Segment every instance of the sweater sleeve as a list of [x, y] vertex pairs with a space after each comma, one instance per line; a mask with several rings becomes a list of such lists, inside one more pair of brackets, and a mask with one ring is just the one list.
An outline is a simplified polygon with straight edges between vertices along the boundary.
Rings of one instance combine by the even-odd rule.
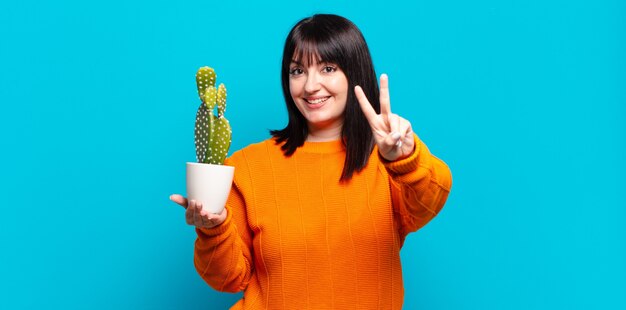
[[451, 173], [448, 167], [444, 162], [432, 155], [426, 146], [418, 137], [414, 135], [415, 143], [415, 150], [409, 157], [393, 162], [389, 162], [380, 157], [389, 175], [392, 204], [396, 219], [399, 224], [399, 232], [403, 241], [408, 233], [416, 231], [425, 225], [438, 214], [443, 207], [450, 191], [452, 182]]
[[197, 271], [200, 275], [210, 286], [219, 291], [228, 292], [238, 292], [243, 290], [247, 287], [253, 272], [252, 243], [252, 234], [247, 222], [244, 198], [234, 181], [226, 206], [228, 216], [223, 223], [210, 229], [202, 228], [196, 228], [197, 237], [194, 252], [194, 264]]

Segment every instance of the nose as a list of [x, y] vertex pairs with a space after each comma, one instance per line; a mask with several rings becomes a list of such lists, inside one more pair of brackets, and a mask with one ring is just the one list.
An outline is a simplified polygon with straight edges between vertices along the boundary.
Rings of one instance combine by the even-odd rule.
[[316, 92], [320, 89], [320, 85], [319, 76], [315, 70], [310, 70], [311, 73], [307, 75], [307, 77], [304, 90], [306, 91], [304, 92], [311, 94]]

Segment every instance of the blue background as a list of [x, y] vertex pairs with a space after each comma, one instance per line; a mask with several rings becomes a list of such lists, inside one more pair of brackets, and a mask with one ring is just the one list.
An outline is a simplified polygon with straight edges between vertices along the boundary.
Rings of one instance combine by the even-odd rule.
[[109, 1], [5, 1], [0, 4], [0, 127], [1, 133], [0, 308], [91, 309], [221, 309], [233, 304], [241, 295], [214, 292], [196, 275], [192, 260], [195, 232], [184, 223], [184, 210], [167, 199], [171, 193], [185, 193], [185, 161], [194, 161], [193, 126], [198, 101], [194, 76], [199, 66], [212, 65], [229, 90], [228, 116], [234, 129], [233, 151], [268, 137], [267, 130], [284, 127], [286, 115], [278, 77], [282, 47], [287, 32], [300, 18], [321, 12], [341, 14], [356, 22], [368, 41], [378, 73], [389, 73], [392, 110], [410, 120], [417, 134], [452, 168], [454, 185], [446, 207], [431, 224], [408, 238], [402, 252], [406, 291], [405, 309], [626, 309], [626, 153], [626, 4], [622, 1], [491, 1], [383, 2], [293, 1], [287, 2], [129, 1]]

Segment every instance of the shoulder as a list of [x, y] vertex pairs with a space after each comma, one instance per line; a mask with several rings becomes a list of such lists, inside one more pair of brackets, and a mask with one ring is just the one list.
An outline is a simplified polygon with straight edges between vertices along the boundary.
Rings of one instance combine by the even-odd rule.
[[274, 164], [284, 157], [280, 148], [280, 144], [276, 144], [276, 141], [272, 138], [263, 141], [251, 144], [233, 153], [230, 157], [226, 159], [225, 164], [231, 166], [235, 167], [234, 176], [234, 183], [241, 189], [243, 196], [247, 195], [249, 189], [252, 189], [254, 184], [267, 183], [265, 178], [272, 175], [275, 167]]
[[236, 167], [248, 163], [253, 162], [266, 161], [273, 157], [282, 157], [283, 155], [282, 151], [280, 147], [282, 143], [277, 144], [275, 138], [269, 138], [263, 141], [251, 144], [233, 153], [226, 161], [226, 165], [231, 165]]

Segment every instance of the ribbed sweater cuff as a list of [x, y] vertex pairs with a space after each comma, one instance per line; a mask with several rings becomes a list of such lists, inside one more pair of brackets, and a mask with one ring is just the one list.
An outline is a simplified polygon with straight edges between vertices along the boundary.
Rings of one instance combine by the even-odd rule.
[[408, 173], [416, 170], [419, 163], [418, 159], [422, 144], [419, 138], [414, 133], [414, 145], [415, 145], [413, 153], [406, 158], [390, 162], [386, 160], [379, 155], [382, 162], [388, 171], [394, 174], [399, 175]]
[[227, 216], [224, 222], [217, 226], [210, 228], [204, 228], [196, 227], [196, 232], [200, 237], [200, 235], [208, 237], [212, 237], [217, 236], [223, 234], [228, 231], [231, 225], [232, 214], [231, 210], [227, 210]]

